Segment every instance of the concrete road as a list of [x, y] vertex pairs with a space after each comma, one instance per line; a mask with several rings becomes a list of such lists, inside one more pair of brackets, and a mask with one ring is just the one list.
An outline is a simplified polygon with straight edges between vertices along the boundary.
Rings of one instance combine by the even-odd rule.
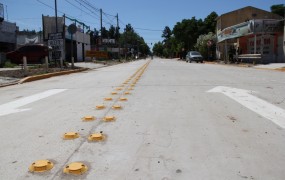
[[[195, 180], [202, 179], [225, 180], [231, 179], [280, 180], [285, 179], [285, 133], [284, 129], [285, 89], [285, 78], [284, 73], [275, 71], [207, 64], [193, 63], [186, 63], [182, 61], [163, 59], [155, 59], [151, 61], [144, 60], [67, 75], [14, 86], [0, 88], [0, 141], [1, 145], [0, 162], [0, 179], [100, 179], [105, 180], [138, 179], [147, 180], [168, 179]], [[47, 159], [54, 163], [54, 167], [49, 171], [42, 173], [32, 173], [28, 170], [34, 161]], [[62, 171], [71, 162], [82, 162], [88, 167], [88, 171], [82, 175], [66, 175]], [[102, 131], [106, 138], [101, 142], [91, 142], [86, 139], [90, 134]], [[66, 140], [62, 138], [65, 132], [79, 132], [80, 137], [73, 140]], [[96, 116], [96, 120], [89, 122], [83, 122], [81, 118], [88, 115]], [[115, 116], [116, 120], [112, 122], [105, 122], [101, 119], [106, 116]], [[141, 73], [142, 74], [133, 90], [128, 89]], [[112, 105], [122, 105], [122, 110], [113, 110]], [[97, 110], [96, 106], [105, 104], [105, 109]], [[114, 101], [104, 101], [105, 97], [112, 97]], [[122, 97], [126, 97], [128, 101], [118, 101]], [[122, 90], [116, 89], [125, 83]], [[111, 95], [111, 92], [118, 92], [118, 95]], [[125, 95], [127, 91], [132, 94]], [[133, 80], [127, 82], [129, 78]]]

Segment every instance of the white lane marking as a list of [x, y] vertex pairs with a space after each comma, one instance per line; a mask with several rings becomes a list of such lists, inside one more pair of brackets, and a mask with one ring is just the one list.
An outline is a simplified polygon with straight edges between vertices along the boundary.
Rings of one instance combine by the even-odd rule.
[[285, 110], [270, 103], [266, 101], [249, 94], [254, 91], [251, 91], [228, 87], [220, 86], [218, 86], [214, 88], [208, 91], [208, 92], [221, 93], [236, 101], [249, 109], [266, 118], [270, 120], [279, 126], [283, 128], [285, 128]]
[[67, 89], [52, 89], [41, 93], [36, 94], [28, 97], [22, 98], [18, 100], [14, 101], [1, 105], [0, 106], [0, 116], [8, 115], [9, 114], [21, 112], [30, 110], [32, 109], [17, 109], [23, 106], [48, 97], [62, 92], [66, 90]]

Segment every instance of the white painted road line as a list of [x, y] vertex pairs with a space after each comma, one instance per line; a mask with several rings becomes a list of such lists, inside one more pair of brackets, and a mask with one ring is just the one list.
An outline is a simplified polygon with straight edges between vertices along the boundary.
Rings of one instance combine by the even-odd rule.
[[218, 86], [208, 91], [209, 92], [222, 93], [232, 99], [251, 110], [264, 117], [270, 120], [282, 128], [285, 128], [285, 110], [272, 104], [265, 101], [250, 94], [250, 91], [246, 90], [228, 87], [220, 86]]
[[17, 113], [30, 110], [32, 109], [17, 109], [23, 106], [40, 100], [48, 97], [62, 92], [66, 90], [67, 89], [52, 89], [38, 94], [37, 94], [14, 101], [1, 105], [0, 106], [0, 116], [8, 115], [13, 113]]

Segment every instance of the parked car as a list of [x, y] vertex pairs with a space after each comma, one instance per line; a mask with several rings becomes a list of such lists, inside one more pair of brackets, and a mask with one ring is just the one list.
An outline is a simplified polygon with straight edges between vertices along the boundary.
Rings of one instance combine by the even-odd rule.
[[28, 65], [29, 64], [37, 64], [44, 63], [45, 61], [45, 57], [49, 55], [49, 47], [42, 44], [38, 44], [34, 45], [26, 45], [19, 48], [14, 51], [6, 53], [6, 59], [8, 59], [12, 62], [10, 63], [18, 64], [22, 64], [23, 62], [23, 57], [26, 56]]
[[203, 59], [204, 59], [203, 57], [199, 52], [195, 51], [189, 51], [186, 56], [186, 62], [190, 62], [191, 63], [192, 61], [196, 61], [197, 63], [199, 62], [203, 63]]

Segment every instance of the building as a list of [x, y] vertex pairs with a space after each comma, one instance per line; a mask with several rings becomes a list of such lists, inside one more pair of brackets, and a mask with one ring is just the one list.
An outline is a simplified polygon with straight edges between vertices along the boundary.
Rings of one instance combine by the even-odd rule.
[[[284, 39], [284, 29], [281, 25], [284, 19], [280, 16], [267, 11], [256, 8], [254, 7], [248, 6], [222, 15], [217, 18], [217, 24], [216, 29], [218, 40], [216, 54], [218, 58], [227, 61], [233, 57], [230, 55], [245, 54], [249, 54], [249, 58], [253, 54], [257, 54], [261, 57], [257, 62], [262, 63], [285, 62], [284, 57], [283, 43]], [[248, 58], [244, 60], [250, 61], [254, 61], [252, 59]]]
[[13, 51], [15, 49], [17, 41], [17, 33], [16, 35], [18, 28], [16, 25], [16, 23], [12, 23], [5, 21], [1, 22], [0, 23], [0, 52], [6, 52]]

